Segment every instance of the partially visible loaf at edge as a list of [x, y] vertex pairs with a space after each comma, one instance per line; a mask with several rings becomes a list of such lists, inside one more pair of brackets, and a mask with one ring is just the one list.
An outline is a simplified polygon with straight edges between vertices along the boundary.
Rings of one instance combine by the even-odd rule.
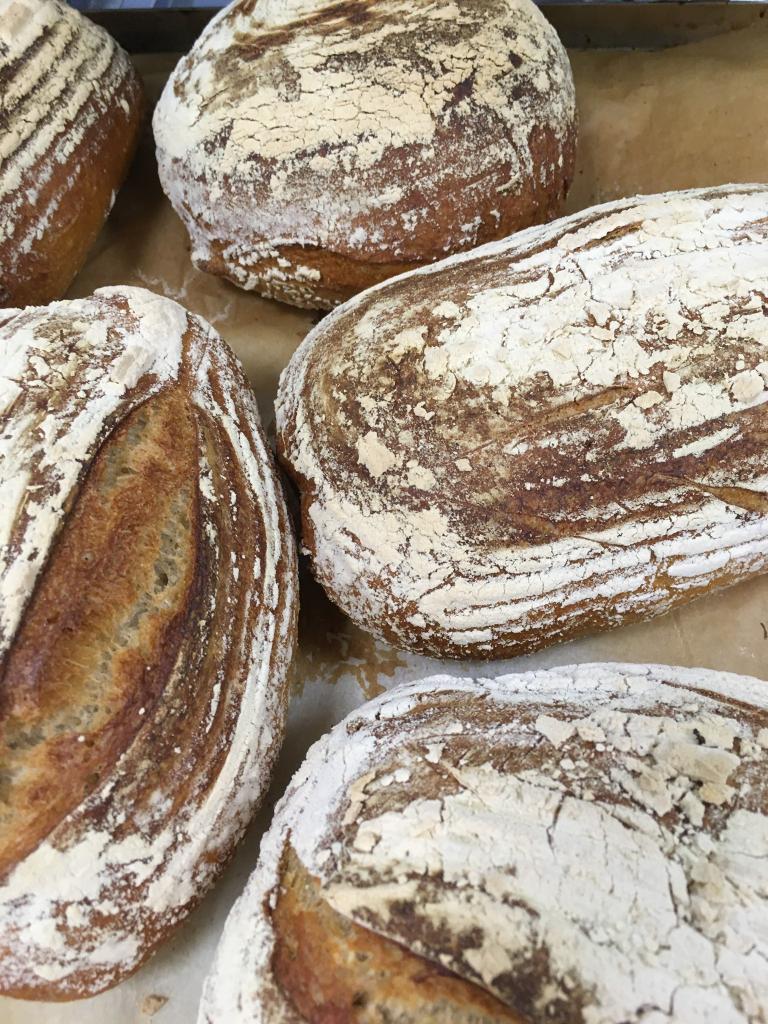
[[656, 615], [768, 567], [768, 322], [765, 281], [768, 270], [768, 187], [744, 185], [629, 199], [595, 208], [384, 283], [335, 310], [307, 336], [282, 375], [277, 403], [278, 451], [302, 494], [304, 544], [324, 590], [356, 623], [393, 644], [440, 657], [502, 657], [525, 653], [581, 634]]
[[759, 680], [702, 670], [636, 665], [583, 665], [482, 680], [439, 676], [404, 685], [359, 709], [313, 746], [282, 800], [262, 844], [258, 866], [227, 922], [201, 1004], [199, 1024], [553, 1024], [765, 1024], [768, 995], [768, 685]]
[[173, 73], [155, 111], [154, 126], [161, 183], [190, 234], [194, 263], [241, 286], [300, 306], [328, 308], [382, 279], [556, 216], [573, 177], [577, 114], [569, 59], [553, 28], [530, 0], [475, 0], [457, 5], [449, 0], [236, 0], [214, 19]]
[[105, 288], [86, 299], [0, 313], [0, 493], [0, 993], [23, 998], [54, 1000], [84, 997], [113, 985], [133, 971], [190, 911], [218, 876], [265, 790], [282, 737], [287, 700], [287, 673], [295, 643], [297, 582], [293, 541], [278, 480], [259, 425], [254, 396], [234, 356], [208, 324], [168, 299], [136, 288]]
[[127, 55], [105, 31], [61, 0], [0, 0], [0, 306], [11, 307], [45, 303], [63, 296], [81, 266], [105, 220], [126, 173], [138, 139], [143, 104], [141, 82]]

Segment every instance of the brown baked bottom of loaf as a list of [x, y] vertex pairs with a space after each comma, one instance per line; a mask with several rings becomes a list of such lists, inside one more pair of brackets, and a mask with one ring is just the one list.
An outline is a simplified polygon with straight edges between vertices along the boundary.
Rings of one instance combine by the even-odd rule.
[[526, 1024], [525, 1020], [483, 989], [338, 914], [321, 896], [318, 882], [305, 869], [290, 846], [284, 852], [281, 879], [276, 906], [272, 914], [276, 940], [272, 964], [275, 977], [288, 1000], [308, 1024], [467, 1024]]

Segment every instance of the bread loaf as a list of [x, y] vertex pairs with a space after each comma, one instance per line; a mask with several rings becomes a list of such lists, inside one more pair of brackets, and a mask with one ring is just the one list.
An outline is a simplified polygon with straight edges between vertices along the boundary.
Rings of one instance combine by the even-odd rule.
[[583, 633], [647, 617], [764, 570], [768, 562], [768, 428], [766, 424], [768, 329], [768, 187], [737, 186], [624, 200], [590, 210], [393, 280], [359, 296], [321, 322], [300, 346], [282, 377], [277, 408], [280, 451], [302, 494], [304, 538], [318, 578], [332, 599], [360, 625], [394, 644], [439, 656], [496, 657], [520, 654]]
[[292, 1024], [343, 1021], [347, 1024], [485, 1024], [508, 1021], [517, 1024], [765, 1024], [768, 994], [768, 685], [752, 678], [659, 666], [587, 665], [483, 680], [436, 677], [400, 687], [358, 710], [313, 747], [278, 807], [254, 874], [228, 920], [202, 999], [201, 1024]]
[[232, 353], [208, 325], [175, 303], [139, 288], [105, 288], [86, 299], [0, 312], [0, 417], [0, 867], [0, 992], [22, 998], [67, 999], [90, 995], [119, 981], [136, 968], [197, 902], [220, 871], [264, 791], [282, 735], [286, 701], [286, 673], [294, 645], [296, 590], [295, 556], [279, 485], [259, 426], [255, 400]]
[[235, 0], [213, 20], [171, 77], [153, 116], [161, 183], [190, 233], [194, 263], [245, 288], [301, 306], [326, 308], [391, 275], [555, 216], [572, 178], [576, 132], [574, 90], [568, 59], [553, 29], [530, 0], [480, 0], [458, 5], [448, 0]]
[[107, 33], [61, 0], [0, 0], [0, 307], [49, 302], [64, 295], [105, 220], [124, 177], [137, 142], [142, 106], [141, 82], [127, 56]]

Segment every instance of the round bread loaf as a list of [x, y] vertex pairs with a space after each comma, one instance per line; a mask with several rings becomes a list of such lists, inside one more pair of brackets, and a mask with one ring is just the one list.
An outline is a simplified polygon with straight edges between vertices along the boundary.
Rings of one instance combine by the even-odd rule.
[[61, 298], [78, 271], [107, 216], [124, 177], [137, 142], [142, 108], [141, 82], [127, 56], [108, 34], [61, 0], [0, 0], [0, 306], [21, 306]]
[[283, 731], [287, 672], [294, 645], [296, 597], [295, 553], [282, 496], [260, 428], [255, 400], [237, 361], [212, 328], [177, 304], [139, 288], [105, 288], [86, 299], [0, 313], [0, 416], [0, 766], [0, 992], [23, 998], [68, 999], [89, 995], [114, 984], [133, 971], [197, 902], [224, 865], [266, 787]]
[[357, 710], [312, 748], [280, 804], [262, 844], [259, 865], [229, 919], [203, 993], [201, 1024], [392, 1024], [620, 1024], [765, 1024], [768, 987], [768, 683], [721, 673], [655, 666], [597, 664], [481, 680], [435, 677], [399, 687]]
[[449, 0], [236, 0], [214, 19], [171, 77], [153, 116], [161, 182], [190, 233], [194, 263], [241, 286], [300, 306], [328, 308], [386, 277], [551, 218], [558, 210], [572, 178], [576, 132], [574, 91], [569, 61], [555, 32], [530, 0], [477, 0], [459, 5]]
[[322, 321], [302, 343], [282, 377], [277, 407], [280, 453], [302, 492], [304, 537], [317, 576], [331, 598], [365, 629], [399, 646], [440, 656], [497, 657], [520, 654], [579, 634], [664, 612], [694, 597], [764, 570], [768, 564], [768, 426], [766, 422], [768, 329], [768, 187], [729, 187], [632, 199], [596, 208], [396, 279], [357, 297]]

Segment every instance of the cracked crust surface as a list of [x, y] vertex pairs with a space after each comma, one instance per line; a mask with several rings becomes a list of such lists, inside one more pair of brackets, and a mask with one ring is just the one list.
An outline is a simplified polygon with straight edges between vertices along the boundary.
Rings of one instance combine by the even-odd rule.
[[287, 699], [286, 681], [296, 633], [296, 558], [280, 487], [259, 424], [255, 399], [236, 360], [212, 328], [171, 301], [138, 288], [106, 288], [86, 299], [0, 313], [0, 423], [0, 879], [0, 992], [17, 997], [49, 1000], [85, 997], [117, 983], [137, 967], [199, 900], [223, 867], [264, 792], [282, 736]]
[[308, 335], [282, 375], [277, 404], [278, 451], [302, 494], [304, 540], [317, 577], [331, 598], [362, 627], [396, 645], [442, 657], [504, 657], [654, 614], [764, 570], [768, 562], [766, 407], [768, 324], [768, 188], [756, 184], [635, 198], [595, 208], [384, 283], [336, 310]]
[[[697, 1020], [705, 1024], [765, 1024], [768, 1004], [768, 827], [765, 765], [768, 757], [768, 690], [762, 681], [715, 672], [658, 666], [586, 665], [485, 680], [435, 677], [400, 687], [357, 710], [312, 748], [280, 804], [263, 843], [258, 867], [230, 916], [204, 991], [201, 1024], [317, 1024], [321, 1022], [467, 1020], [472, 1017], [431, 1015], [436, 991], [453, 1013], [453, 996], [485, 991], [496, 1002], [484, 1005], [488, 1020], [570, 1024], [661, 1024]], [[423, 991], [413, 982], [418, 958], [433, 966]], [[319, 933], [328, 934], [327, 959], [315, 957]]]
[[275, 948], [272, 964], [275, 980], [296, 1013], [296, 1020], [322, 1021], [337, 1024], [409, 1024], [417, 1019], [422, 1024], [433, 1021], [445, 1024], [527, 1024], [522, 1018], [481, 987], [456, 976], [452, 972], [336, 912], [323, 897], [321, 885], [304, 868], [289, 844], [284, 857], [272, 920], [275, 928]]
[[556, 216], [572, 179], [576, 133], [574, 88], [568, 58], [553, 29], [529, 0], [476, 0], [471, 5], [435, 0], [356, 0], [352, 2], [236, 0], [213, 21], [170, 78], [153, 118], [162, 184], [190, 233], [194, 263], [249, 289], [302, 306], [328, 308], [384, 278]]
[[140, 80], [125, 51], [102, 29], [61, 0], [0, 0], [0, 307], [45, 303], [62, 296], [76, 275], [107, 216], [130, 163], [138, 139], [143, 102]]

